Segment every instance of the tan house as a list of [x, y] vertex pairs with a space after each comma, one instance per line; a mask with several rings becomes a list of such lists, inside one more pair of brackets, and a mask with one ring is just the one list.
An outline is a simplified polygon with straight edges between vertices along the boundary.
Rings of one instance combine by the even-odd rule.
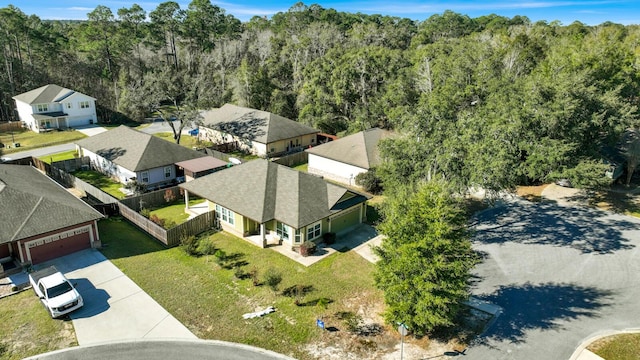
[[203, 123], [198, 132], [198, 136], [201, 140], [210, 141], [216, 144], [233, 143], [242, 150], [263, 157], [271, 157], [302, 150], [311, 146], [315, 146], [317, 142], [317, 135], [320, 131], [311, 127], [269, 112], [226, 104], [220, 108], [209, 110], [202, 113]]
[[250, 241], [264, 248], [267, 244], [282, 243], [295, 247], [308, 240], [315, 241], [321, 240], [324, 233], [342, 233], [363, 222], [366, 215], [366, 196], [338, 185], [330, 183], [319, 177], [302, 172], [262, 159], [258, 159], [178, 185], [185, 190], [185, 200], [188, 207], [189, 193], [207, 199], [209, 211], [215, 210], [223, 230]]

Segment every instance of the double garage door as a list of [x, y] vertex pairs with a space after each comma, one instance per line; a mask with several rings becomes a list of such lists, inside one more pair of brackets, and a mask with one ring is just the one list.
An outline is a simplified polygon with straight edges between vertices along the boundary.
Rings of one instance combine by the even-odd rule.
[[30, 254], [32, 264], [36, 264], [75, 252], [86, 249], [91, 247], [90, 233], [88, 231], [66, 237], [66, 238], [48, 242], [44, 239], [33, 242], [29, 245], [27, 245], [27, 250]]
[[356, 206], [352, 208], [345, 211], [341, 214], [331, 219], [331, 232], [338, 233], [352, 226], [356, 225], [360, 223], [360, 212], [361, 206]]

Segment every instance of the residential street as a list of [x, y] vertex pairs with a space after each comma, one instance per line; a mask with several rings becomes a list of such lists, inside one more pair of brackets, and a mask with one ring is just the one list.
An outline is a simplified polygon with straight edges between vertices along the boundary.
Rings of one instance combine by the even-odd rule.
[[569, 359], [576, 348], [586, 339], [609, 330], [623, 330], [640, 326], [637, 316], [640, 296], [640, 280], [637, 275], [640, 270], [640, 219], [573, 205], [566, 202], [545, 202], [535, 203], [519, 200], [480, 214], [475, 225], [474, 248], [484, 254], [484, 262], [476, 267], [472, 295], [502, 307], [503, 312], [488, 330], [466, 353], [468, 359]]

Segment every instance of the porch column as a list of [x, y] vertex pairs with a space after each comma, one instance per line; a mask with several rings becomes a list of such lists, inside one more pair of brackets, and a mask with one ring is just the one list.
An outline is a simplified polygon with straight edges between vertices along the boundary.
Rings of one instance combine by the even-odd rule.
[[266, 233], [265, 225], [264, 223], [260, 223], [260, 236], [263, 249], [264, 248], [267, 246]]
[[189, 194], [187, 190], [184, 190], [185, 202], [185, 210], [188, 211], [189, 209]]
[[94, 220], [93, 225], [94, 226], [90, 226], [90, 235], [91, 247], [94, 248], [101, 248], [101, 242], [99, 237], [99, 233], [98, 229], [97, 220]]

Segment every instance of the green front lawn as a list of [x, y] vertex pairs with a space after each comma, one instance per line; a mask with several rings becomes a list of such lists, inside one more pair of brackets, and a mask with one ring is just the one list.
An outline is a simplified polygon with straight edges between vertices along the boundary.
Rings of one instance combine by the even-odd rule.
[[124, 199], [126, 195], [119, 190], [123, 185], [98, 172], [90, 170], [75, 171], [73, 175], [82, 180], [94, 186], [99, 188], [105, 192], [118, 199]]
[[[179, 201], [173, 204], [160, 208], [151, 211], [149, 215], [151, 216], [156, 215], [158, 218], [163, 219], [177, 225], [184, 223], [190, 216], [185, 211], [185, 205], [184, 201]], [[189, 206], [193, 206], [204, 202], [204, 199], [189, 199]]]
[[75, 150], [71, 150], [65, 152], [57, 153], [40, 157], [38, 158], [41, 160], [49, 164], [53, 162], [68, 160], [73, 159], [77, 157], [77, 151]]
[[0, 359], [15, 360], [77, 345], [74, 329], [70, 320], [60, 320], [52, 319], [42, 305], [33, 291], [29, 290], [18, 294], [0, 299], [0, 348]]
[[78, 131], [71, 130], [63, 131], [54, 130], [46, 133], [38, 133], [28, 130], [24, 130], [19, 132], [14, 132], [13, 135], [9, 132], [4, 132], [0, 133], [0, 142], [6, 145], [10, 145], [13, 143], [20, 143], [20, 147], [16, 148], [2, 148], [3, 154], [8, 154], [21, 151], [61, 144], [72, 142], [86, 137], [87, 136]]
[[[346, 331], [343, 321], [336, 319], [333, 315], [342, 311], [353, 311], [368, 304], [381, 302], [381, 293], [374, 289], [372, 278], [373, 265], [353, 252], [336, 253], [310, 267], [305, 267], [272, 250], [259, 248], [241, 239], [222, 232], [215, 233], [205, 238], [232, 258], [232, 263], [236, 263], [243, 272], [257, 271], [260, 281], [264, 281], [264, 273], [271, 267], [282, 273], [283, 279], [276, 293], [265, 285], [254, 286], [250, 278], [237, 279], [234, 268], [224, 268], [217, 264], [214, 256], [191, 257], [180, 247], [167, 249], [123, 220], [111, 218], [99, 222], [102, 243], [108, 245], [101, 251], [118, 267], [196, 335], [200, 338], [221, 340], [248, 344], [265, 348], [301, 359], [311, 358], [303, 350], [304, 345], [326, 336], [316, 326], [316, 319], [324, 316], [327, 327], [334, 326], [341, 331]], [[269, 306], [275, 306], [276, 312], [260, 318], [244, 320], [242, 314], [264, 309]], [[296, 286], [307, 289], [299, 299], [300, 307], [294, 303], [294, 297], [284, 295], [282, 290]], [[326, 310], [317, 304], [318, 300], [325, 298], [329, 303]]]

